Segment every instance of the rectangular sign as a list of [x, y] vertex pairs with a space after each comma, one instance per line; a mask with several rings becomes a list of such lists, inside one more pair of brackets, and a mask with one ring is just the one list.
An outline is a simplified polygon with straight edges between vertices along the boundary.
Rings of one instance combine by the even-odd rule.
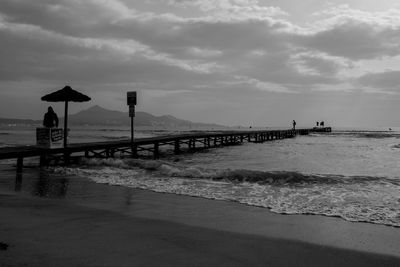
[[36, 144], [41, 147], [48, 148], [59, 148], [63, 147], [63, 129], [57, 128], [49, 128], [41, 127], [36, 129]]
[[36, 128], [36, 136], [37, 144], [38, 146], [42, 146], [49, 147], [50, 145], [50, 129], [48, 128], [44, 128], [40, 127], [42, 128]]
[[57, 128], [53, 128], [55, 129], [51, 129], [51, 141], [52, 145], [61, 145], [63, 140], [63, 129]]
[[135, 117], [135, 106], [129, 106], [129, 117]]
[[127, 92], [127, 105], [132, 106], [136, 105], [137, 103], [137, 95], [136, 91], [130, 91], [132, 92]]

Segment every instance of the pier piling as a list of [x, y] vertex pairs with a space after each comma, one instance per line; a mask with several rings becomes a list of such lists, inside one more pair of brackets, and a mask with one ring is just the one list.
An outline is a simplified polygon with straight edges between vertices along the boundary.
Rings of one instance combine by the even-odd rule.
[[22, 173], [23, 169], [23, 157], [18, 157], [17, 160], [17, 173]]

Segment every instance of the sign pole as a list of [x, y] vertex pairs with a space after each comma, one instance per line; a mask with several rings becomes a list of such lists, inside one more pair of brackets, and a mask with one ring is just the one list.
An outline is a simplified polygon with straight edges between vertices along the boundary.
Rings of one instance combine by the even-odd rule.
[[134, 124], [135, 110], [135, 106], [137, 103], [137, 98], [136, 91], [131, 91], [133, 92], [127, 92], [127, 103], [129, 107], [129, 115], [131, 119], [131, 151], [132, 157], [136, 157], [137, 155], [137, 148], [134, 143]]
[[134, 118], [135, 117], [131, 116], [131, 151], [132, 157], [136, 157], [137, 155], [137, 151], [136, 147], [134, 143]]
[[133, 154], [134, 139], [134, 118], [135, 117], [131, 116], [131, 140], [132, 152]]

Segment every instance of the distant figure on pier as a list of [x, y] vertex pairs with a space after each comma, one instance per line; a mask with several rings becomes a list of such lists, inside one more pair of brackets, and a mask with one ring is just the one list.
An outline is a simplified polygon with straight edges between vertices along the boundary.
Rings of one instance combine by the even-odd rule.
[[59, 120], [57, 115], [54, 111], [52, 107], [48, 107], [48, 112], [44, 115], [43, 126], [49, 128], [58, 127]]
[[293, 125], [293, 130], [295, 130], [296, 126], [296, 121], [294, 119], [292, 123]]
[[317, 128], [319, 126], [319, 122], [317, 120], [316, 124]]
[[324, 121], [321, 121], [320, 124], [321, 127], [324, 127]]

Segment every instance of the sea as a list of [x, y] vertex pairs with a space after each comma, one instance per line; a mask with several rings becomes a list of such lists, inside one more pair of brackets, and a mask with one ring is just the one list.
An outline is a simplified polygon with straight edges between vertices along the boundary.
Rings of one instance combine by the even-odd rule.
[[[331, 216], [354, 222], [365, 222], [400, 227], [400, 128], [383, 128], [365, 129], [333, 128], [332, 133], [315, 133], [294, 138], [257, 143], [244, 143], [239, 145], [199, 150], [193, 153], [184, 153], [180, 155], [166, 154], [156, 161], [149, 158], [137, 159], [118, 157], [110, 159], [83, 159], [80, 163], [68, 167], [56, 166], [50, 167], [45, 170], [52, 177], [81, 177], [95, 183], [173, 194], [185, 195], [222, 201], [231, 201], [264, 208], [272, 212], [282, 214], [298, 214]], [[130, 132], [128, 128], [88, 126], [70, 130], [71, 142], [81, 142], [129, 139]], [[11, 126], [0, 126], [0, 146], [34, 144], [34, 130], [30, 127]], [[136, 138], [206, 130], [182, 129], [140, 129], [135, 131]], [[13, 161], [0, 161], [0, 173], [10, 170]], [[32, 163], [31, 168], [36, 168], [37, 164]], [[45, 193], [40, 197], [48, 197]]]

